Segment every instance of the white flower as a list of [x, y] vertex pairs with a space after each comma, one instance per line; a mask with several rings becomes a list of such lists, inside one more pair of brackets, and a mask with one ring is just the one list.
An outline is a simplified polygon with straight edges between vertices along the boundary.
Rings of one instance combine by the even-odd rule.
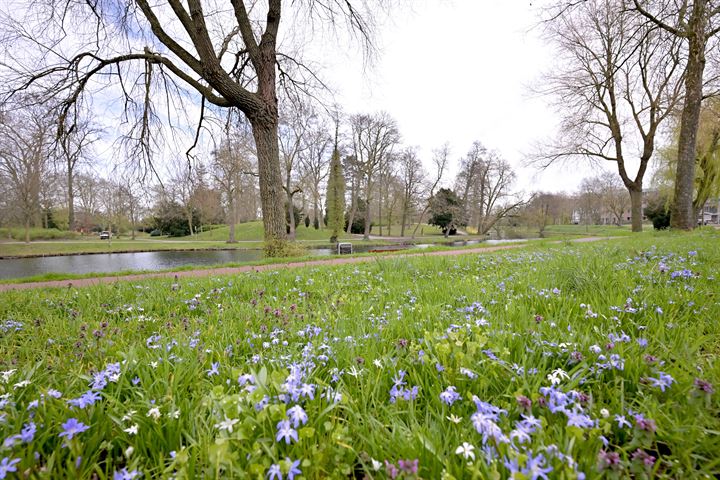
[[568, 379], [569, 377], [567, 373], [563, 370], [559, 368], [555, 370], [552, 373], [547, 375], [547, 379], [551, 382], [552, 385], [556, 385], [560, 383], [562, 378]]
[[28, 386], [31, 382], [27, 380], [23, 380], [23, 381], [16, 383], [13, 388], [16, 389]]
[[226, 418], [221, 422], [215, 425], [215, 428], [217, 428], [220, 430], [226, 430], [230, 433], [234, 432], [233, 431], [233, 427], [237, 422], [238, 424], [239, 419], [229, 419], [228, 417], [224, 417]]
[[153, 407], [148, 411], [147, 416], [152, 418], [155, 420], [157, 420], [162, 416], [158, 407]]
[[609, 416], [609, 411], [606, 409], [604, 408], [600, 410], [600, 413], [603, 418], [608, 418]]
[[124, 453], [127, 459], [128, 458], [134, 453], [134, 448], [133, 446], [129, 446], [125, 451]]
[[456, 454], [461, 455], [466, 459], [470, 459], [475, 460], [475, 455], [473, 451], [475, 447], [467, 442], [463, 442], [463, 444], [456, 449], [455, 452]]
[[374, 365], [378, 368], [383, 368], [383, 367], [382, 363], [380, 359], [375, 359], [373, 362]]
[[132, 416], [136, 414], [137, 412], [134, 410], [130, 410], [127, 414], [122, 417], [123, 422], [124, 421], [128, 421], [132, 419]]
[[378, 461], [373, 458], [371, 460], [373, 469], [376, 471], [379, 471], [382, 467], [383, 464], [379, 461]]
[[167, 413], [167, 417], [175, 419], [178, 419], [181, 413], [179, 409], [172, 411]]
[[456, 415], [452, 414], [450, 416], [446, 417], [448, 420], [456, 424], [458, 424], [462, 421], [462, 417], [457, 417]]
[[158, 366], [158, 362], [154, 361], [149, 364], [153, 369], [156, 369]]
[[138, 424], [135, 424], [130, 427], [123, 430], [125, 431], [125, 432], [131, 435], [136, 435], [138, 432]]
[[7, 383], [12, 375], [16, 372], [16, 369], [12, 369], [6, 371], [0, 372], [0, 374], [2, 377], [3, 383]]

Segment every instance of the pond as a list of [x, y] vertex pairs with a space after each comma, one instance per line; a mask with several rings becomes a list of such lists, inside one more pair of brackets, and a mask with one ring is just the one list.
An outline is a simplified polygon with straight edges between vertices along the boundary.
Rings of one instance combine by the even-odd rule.
[[[111, 273], [131, 270], [135, 271], [146, 270], [151, 271], [166, 270], [184, 266], [209, 266], [230, 263], [259, 261], [262, 257], [262, 249], [236, 249], [230, 250], [185, 251], [160, 251], [56, 256], [8, 259], [0, 259], [0, 279], [12, 279], [54, 273], [64, 274]], [[481, 242], [477, 240], [441, 242], [434, 244], [372, 246], [353, 244], [354, 252], [381, 251], [404, 249], [421, 249], [436, 245], [453, 246], [471, 245]], [[328, 256], [336, 253], [328, 248], [310, 249], [310, 254], [314, 256]], [[497, 241], [486, 240], [489, 245]]]

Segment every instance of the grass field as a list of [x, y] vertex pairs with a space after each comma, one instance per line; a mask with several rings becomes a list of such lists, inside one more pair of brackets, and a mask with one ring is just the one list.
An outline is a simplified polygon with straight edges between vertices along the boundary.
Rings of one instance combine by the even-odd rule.
[[720, 404], [714, 390], [720, 380], [720, 332], [716, 269], [720, 261], [720, 240], [714, 231], [690, 234], [634, 237], [601, 244], [544, 245], [506, 253], [416, 259], [381, 258], [370, 264], [312, 268], [203, 279], [135, 282], [88, 288], [0, 293], [0, 433], [4, 440], [0, 460], [1, 475], [37, 478], [170, 478], [446, 478], [693, 478], [720, 475]]
[[[55, 230], [33, 229], [33, 242], [27, 244], [15, 241], [7, 241], [7, 236], [0, 230], [0, 257], [14, 257], [48, 255], [62, 255], [82, 253], [101, 253], [188, 249], [262, 248], [263, 231], [261, 221], [244, 223], [236, 226], [236, 239], [241, 243], [227, 244], [228, 226], [215, 226], [211, 229], [193, 236], [172, 238], [166, 237], [150, 237], [146, 234], [138, 234], [137, 240], [130, 240], [128, 236], [116, 237], [109, 241], [100, 241], [95, 235], [83, 237], [75, 235], [65, 238], [68, 233]], [[547, 238], [571, 238], [581, 236], [622, 236], [631, 234], [629, 227], [563, 225], [548, 227], [546, 233]], [[306, 228], [303, 223], [297, 230], [297, 240], [302, 244], [314, 245], [329, 244], [329, 232], [325, 229]], [[422, 225], [422, 230], [418, 230], [418, 237], [412, 240], [418, 243], [444, 241], [439, 228], [428, 225]], [[514, 236], [529, 238], [537, 237], [537, 232], [527, 229], [513, 229]], [[361, 242], [359, 235], [351, 236], [343, 234], [340, 239], [356, 242]], [[451, 240], [475, 239], [475, 236], [450, 237]], [[400, 227], [395, 225], [391, 231], [394, 236], [399, 235]], [[408, 229], [406, 239], [410, 240], [412, 229]], [[374, 240], [372, 244], [381, 244], [385, 242]], [[377, 234], [376, 228], [372, 231]]]

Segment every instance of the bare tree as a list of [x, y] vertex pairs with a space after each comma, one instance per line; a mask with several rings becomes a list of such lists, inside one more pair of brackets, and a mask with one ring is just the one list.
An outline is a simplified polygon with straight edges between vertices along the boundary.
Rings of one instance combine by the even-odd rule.
[[185, 111], [185, 100], [199, 97], [200, 109], [196, 142], [209, 110], [233, 107], [242, 111], [251, 124], [257, 152], [263, 219], [267, 248], [286, 239], [278, 139], [278, 84], [306, 91], [319, 82], [313, 72], [298, 58], [279, 52], [281, 18], [287, 15], [298, 25], [346, 25], [366, 45], [370, 44], [372, 5], [349, 0], [311, 0], [300, 2], [230, 0], [231, 10], [221, 3], [208, 0], [172, 0], [156, 3], [146, 0], [110, 1], [40, 0], [2, 19], [5, 30], [3, 88], [9, 96], [21, 90], [33, 90], [59, 102], [60, 134], [67, 133], [71, 129], [86, 98], [106, 88], [109, 83], [119, 87], [114, 90], [125, 107], [125, 123], [129, 128], [128, 136], [136, 141], [137, 153], [150, 160], [157, 137], [152, 128], [167, 115], [167, 121], [175, 117], [170, 103], [180, 101], [180, 111]]
[[333, 140], [327, 125], [320, 116], [315, 116], [311, 121], [305, 136], [306, 147], [300, 153], [299, 158], [304, 177], [308, 186], [313, 208], [313, 222], [317, 221], [319, 227], [324, 229], [324, 223], [322, 209], [322, 185], [328, 177], [330, 161], [333, 145]]
[[249, 133], [240, 126], [236, 126], [235, 131], [228, 134], [226, 139], [213, 152], [213, 158], [211, 167], [214, 180], [224, 194], [228, 209], [227, 217], [229, 226], [229, 234], [228, 243], [236, 243], [235, 228], [238, 217], [238, 203], [243, 192], [250, 189], [254, 180], [248, 185], [248, 177], [253, 178], [257, 176], [254, 163], [254, 153], [252, 149]]
[[294, 195], [302, 193], [301, 180], [299, 176], [298, 165], [301, 155], [307, 148], [306, 136], [309, 126], [315, 115], [307, 104], [297, 102], [293, 104], [287, 104], [285, 111], [281, 113], [279, 129], [279, 138], [281, 161], [283, 172], [283, 187], [286, 197], [286, 204], [288, 220], [288, 232], [289, 238], [295, 240], [295, 216]]
[[586, 225], [591, 224], [600, 224], [603, 212], [603, 185], [595, 181], [595, 178], [586, 178], [581, 183], [579, 191], [579, 208], [582, 220]]
[[73, 125], [69, 126], [63, 127], [67, 134], [63, 137], [59, 143], [61, 154], [57, 157], [62, 161], [66, 177], [66, 195], [68, 214], [68, 229], [72, 231], [75, 229], [75, 191], [74, 182], [77, 168], [80, 162], [90, 162], [92, 155], [92, 145], [99, 140], [99, 135], [100, 131], [92, 126], [89, 120], [85, 119], [76, 121]]
[[720, 31], [720, 2], [709, 0], [644, 0], [633, 0], [634, 7], [654, 25], [687, 43], [687, 57], [684, 82], [685, 93], [681, 116], [675, 182], [675, 192], [672, 206], [671, 224], [672, 228], [693, 229], [696, 223], [693, 201], [697, 140], [703, 96], [704, 73], [706, 64], [706, 55], [711, 41]]
[[49, 172], [49, 168], [51, 145], [53, 139], [51, 123], [45, 112], [38, 108], [27, 108], [10, 112], [3, 112], [0, 122], [0, 176], [4, 176], [12, 187], [18, 211], [25, 230], [25, 242], [30, 242], [30, 227], [39, 220], [40, 212], [40, 198], [43, 181]]
[[460, 192], [460, 198], [462, 205], [461, 224], [470, 225], [475, 208], [473, 198], [484, 193], [486, 189], [484, 184], [490, 165], [487, 160], [488, 152], [481, 142], [475, 141], [467, 155], [460, 160], [460, 169], [456, 178], [456, 192]]
[[409, 147], [403, 150], [399, 156], [399, 173], [402, 180], [401, 226], [400, 236], [404, 237], [409, 218], [413, 211], [417, 207], [422, 191], [422, 185], [425, 180], [426, 173], [424, 171], [422, 164], [417, 155], [416, 149]]
[[495, 152], [486, 150], [480, 142], [475, 141], [466, 156], [461, 161], [461, 168], [456, 179], [456, 183], [462, 191], [461, 200], [463, 211], [461, 222], [466, 225], [475, 224], [478, 235], [483, 235], [490, 231], [497, 222], [514, 212], [527, 202], [510, 191], [516, 177], [510, 165]]
[[432, 160], [435, 174], [433, 180], [426, 184], [425, 193], [425, 206], [419, 216], [418, 221], [414, 229], [413, 228], [412, 238], [415, 238], [417, 231], [424, 219], [431, 206], [431, 202], [435, 195], [436, 190], [443, 178], [449, 157], [450, 153], [449, 143], [445, 143], [443, 146], [433, 151], [433, 156]]
[[364, 239], [369, 240], [371, 213], [370, 203], [375, 188], [376, 176], [396, 145], [399, 141], [399, 133], [395, 120], [386, 113], [382, 112], [374, 115], [360, 114], [353, 115], [350, 120], [353, 138], [353, 147], [355, 156], [364, 186], [365, 200], [367, 207], [365, 211], [365, 224]]
[[76, 218], [76, 225], [79, 225], [83, 232], [87, 232], [96, 225], [96, 220], [99, 215], [101, 198], [100, 179], [91, 173], [79, 174], [75, 179], [74, 184], [79, 202], [79, 218]]
[[[676, 37], [649, 25], [636, 13], [624, 8], [624, 0], [590, 0], [562, 10], [546, 23], [548, 38], [557, 45], [561, 67], [547, 77], [548, 93], [556, 96], [563, 117], [560, 135], [555, 144], [548, 147], [537, 158], [543, 167], [559, 159], [583, 157], [593, 160], [613, 162], [631, 198], [632, 230], [642, 231], [642, 197], [644, 176], [653, 153], [659, 127], [672, 111], [680, 97], [682, 71], [680, 57], [680, 43]], [[629, 171], [628, 152], [638, 150], [638, 170], [633, 176]]]

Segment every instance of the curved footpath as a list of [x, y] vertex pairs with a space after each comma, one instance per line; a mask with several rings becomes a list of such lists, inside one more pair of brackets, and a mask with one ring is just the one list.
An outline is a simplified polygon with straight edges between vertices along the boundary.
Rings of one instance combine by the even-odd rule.
[[[381, 257], [374, 256], [358, 257], [341, 257], [295, 262], [261, 265], [252, 265], [233, 267], [164, 272], [76, 279], [24, 283], [0, 284], [0, 291], [19, 290], [44, 288], [73, 287], [82, 287], [103, 284], [110, 284], [122, 281], [134, 281], [159, 278], [172, 278], [201, 277], [215, 275], [230, 275], [253, 271], [257, 272], [311, 266], [355, 264], [375, 261], [379, 258], [403, 258], [421, 256], [446, 256], [481, 253], [521, 248], [527, 246], [527, 243], [453, 250], [411, 253]], [[585, 237], [571, 240], [571, 242], [590, 242], [623, 237]], [[556, 241], [551, 243], [560, 243], [563, 241]]]

